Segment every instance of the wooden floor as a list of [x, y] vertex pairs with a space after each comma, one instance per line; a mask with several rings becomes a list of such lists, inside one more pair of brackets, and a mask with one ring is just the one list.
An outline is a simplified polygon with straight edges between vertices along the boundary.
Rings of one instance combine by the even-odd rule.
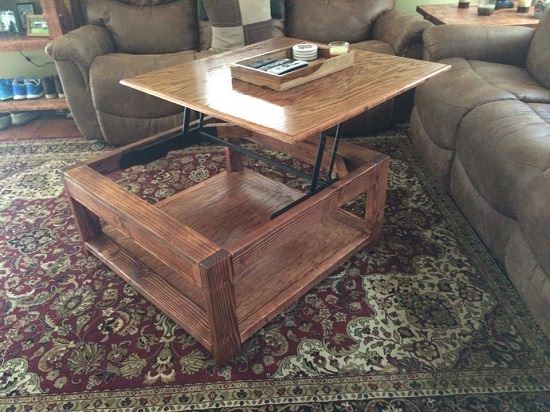
[[82, 136], [73, 120], [65, 117], [47, 113], [43, 113], [40, 117], [27, 124], [19, 126], [11, 126], [0, 131], [0, 141], [13, 140], [21, 140], [43, 138], [74, 138]]

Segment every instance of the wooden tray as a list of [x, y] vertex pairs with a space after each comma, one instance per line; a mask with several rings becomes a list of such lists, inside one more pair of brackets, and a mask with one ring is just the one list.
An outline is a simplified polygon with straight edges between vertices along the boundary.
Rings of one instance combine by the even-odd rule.
[[292, 58], [292, 47], [287, 47], [262, 54], [231, 64], [230, 68], [232, 77], [240, 80], [260, 86], [264, 86], [277, 91], [283, 91], [312, 81], [353, 66], [355, 53], [351, 49], [348, 53], [337, 56], [330, 56], [328, 46], [319, 46], [318, 59], [308, 62], [310, 66], [282, 75], [275, 75], [250, 67], [253, 63], [270, 58]]

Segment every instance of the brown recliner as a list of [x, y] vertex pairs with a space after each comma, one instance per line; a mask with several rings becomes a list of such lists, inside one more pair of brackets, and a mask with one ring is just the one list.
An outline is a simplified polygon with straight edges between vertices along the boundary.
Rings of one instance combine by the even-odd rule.
[[[111, 143], [122, 145], [177, 126], [181, 121], [181, 107], [120, 85], [120, 79], [202, 57], [210, 44], [209, 26], [198, 19], [197, 0], [81, 0], [82, 9], [85, 25], [51, 42], [45, 49], [56, 63], [75, 122], [86, 138], [102, 138]], [[327, 42], [335, 39], [351, 41], [357, 47], [368, 50], [421, 58], [422, 31], [431, 24], [393, 10], [394, 0], [285, 0], [285, 19], [275, 22], [278, 33], [313, 41]], [[391, 102], [347, 124], [347, 132], [362, 130], [369, 124], [375, 129], [386, 127], [389, 123], [393, 106]]]
[[546, 332], [550, 331], [550, 12], [546, 14], [536, 30], [523, 27], [457, 26], [439, 26], [428, 29], [424, 34], [426, 57], [430, 60], [453, 65], [451, 69], [418, 88], [411, 123], [411, 138], [428, 166], [447, 189], [460, 209], [498, 262], [504, 269], [536, 319]]

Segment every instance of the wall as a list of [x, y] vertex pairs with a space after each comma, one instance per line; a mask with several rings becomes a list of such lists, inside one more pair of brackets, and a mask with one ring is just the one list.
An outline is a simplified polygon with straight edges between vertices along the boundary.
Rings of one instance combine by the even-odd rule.
[[[55, 73], [55, 68], [53, 63], [41, 68], [38, 68], [25, 61], [25, 59], [17, 53], [0, 53], [0, 78], [10, 78], [18, 76], [31, 76], [29, 75], [44, 76]], [[415, 12], [416, 6], [419, 4], [457, 3], [457, 0], [396, 0], [396, 9], [406, 13], [418, 16]], [[50, 60], [43, 51], [28, 51], [23, 52], [34, 60], [37, 63], [42, 64]], [[0, 8], [15, 9], [16, 0], [0, 0]], [[29, 1], [27, 0], [21, 2]]]

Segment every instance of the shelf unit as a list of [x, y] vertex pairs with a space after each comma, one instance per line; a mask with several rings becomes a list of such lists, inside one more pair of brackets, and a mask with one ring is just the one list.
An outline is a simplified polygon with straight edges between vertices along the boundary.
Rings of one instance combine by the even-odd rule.
[[[18, 37], [0, 37], [0, 53], [5, 52], [13, 52], [42, 49], [53, 39], [62, 35], [73, 27], [68, 27], [67, 21], [69, 16], [64, 0], [39, 0], [43, 15], [48, 24], [49, 33], [49, 37], [20, 36]], [[52, 110], [68, 108], [67, 99], [47, 99], [43, 98], [34, 100], [12, 100], [0, 102], [0, 111], [21, 111], [44, 110]]]

